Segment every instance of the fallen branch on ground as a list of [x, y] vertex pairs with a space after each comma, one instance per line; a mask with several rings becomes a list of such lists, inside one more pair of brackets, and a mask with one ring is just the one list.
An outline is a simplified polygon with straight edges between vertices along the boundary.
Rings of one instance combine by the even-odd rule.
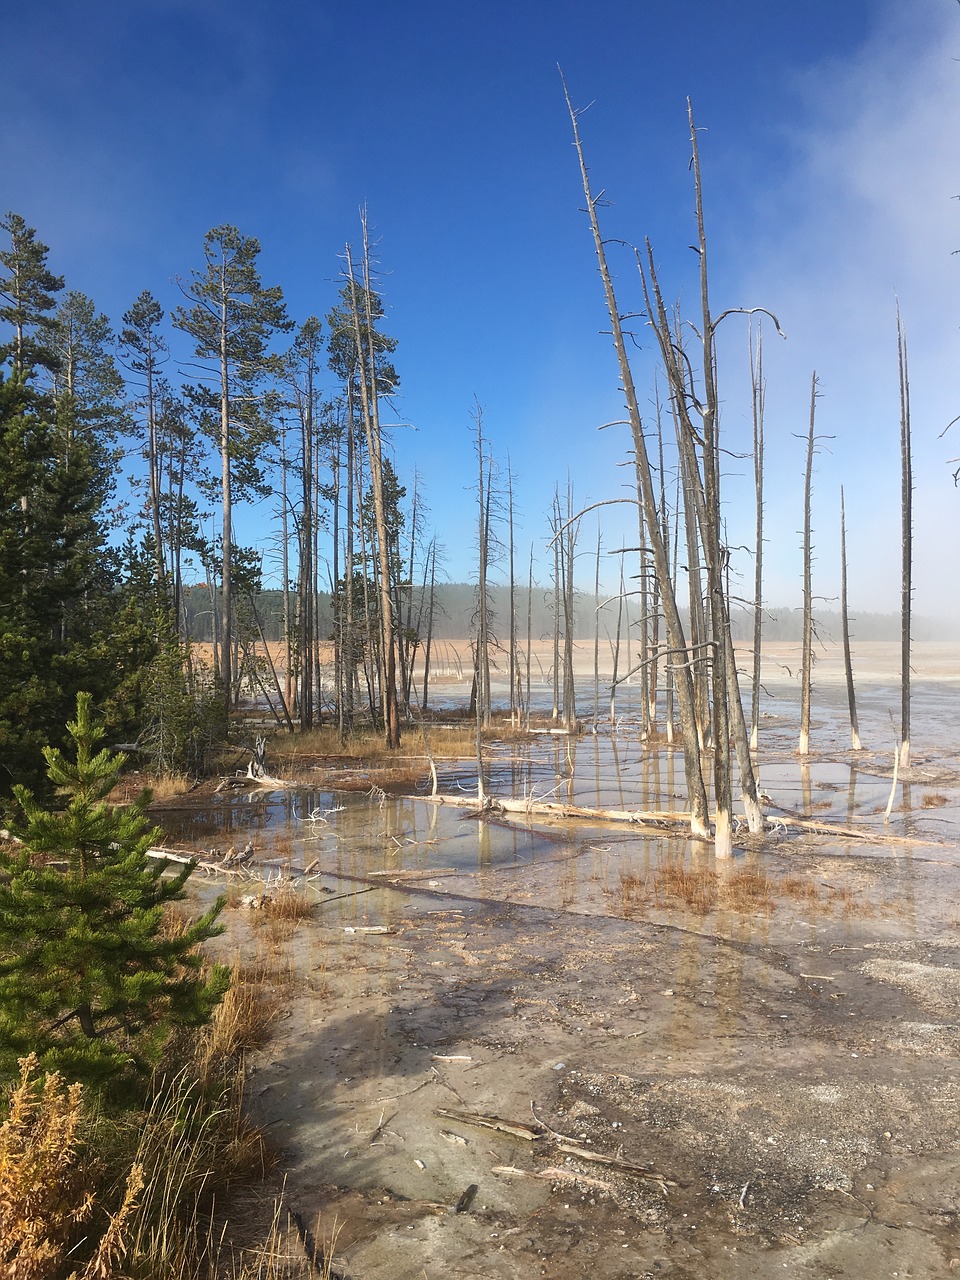
[[[521, 814], [526, 816], [622, 823], [658, 831], [674, 831], [689, 836], [690, 814], [670, 811], [622, 810], [594, 808], [564, 803], [491, 796], [484, 808], [469, 815], [480, 818], [498, 815]], [[776, 825], [811, 833], [853, 839], [869, 843], [935, 847], [942, 843], [904, 835], [898, 836], [868, 828], [807, 819], [781, 810], [775, 817]], [[422, 797], [427, 802], [464, 807], [475, 802], [475, 797], [448, 795]]]

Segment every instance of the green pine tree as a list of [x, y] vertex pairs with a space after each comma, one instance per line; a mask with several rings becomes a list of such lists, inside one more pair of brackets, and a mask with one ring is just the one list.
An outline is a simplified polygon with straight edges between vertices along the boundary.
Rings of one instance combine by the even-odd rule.
[[51, 339], [57, 321], [49, 314], [56, 304], [54, 295], [64, 288], [64, 279], [50, 272], [47, 266], [48, 247], [37, 239], [36, 229], [29, 227], [21, 215], [9, 211], [0, 221], [0, 230], [9, 234], [9, 248], [0, 248], [0, 321], [10, 324], [14, 330], [12, 343], [0, 344], [0, 361], [11, 357], [14, 372], [25, 372], [36, 367], [52, 370], [57, 366]]
[[67, 724], [74, 759], [49, 746], [45, 751], [49, 778], [66, 802], [64, 809], [49, 811], [22, 785], [13, 789], [20, 813], [12, 825], [22, 844], [0, 848], [0, 1077], [14, 1078], [19, 1057], [36, 1052], [43, 1068], [111, 1092], [131, 1086], [157, 1063], [175, 1027], [204, 1025], [228, 986], [229, 970], [217, 964], [205, 973], [199, 944], [223, 931], [216, 922], [224, 902], [222, 898], [192, 923], [174, 923], [164, 909], [182, 898], [193, 865], [167, 876], [165, 864], [146, 855], [159, 833], [145, 817], [147, 794], [123, 809], [106, 803], [126, 758], [97, 747], [105, 732], [92, 713], [90, 694], [79, 694], [75, 721]]

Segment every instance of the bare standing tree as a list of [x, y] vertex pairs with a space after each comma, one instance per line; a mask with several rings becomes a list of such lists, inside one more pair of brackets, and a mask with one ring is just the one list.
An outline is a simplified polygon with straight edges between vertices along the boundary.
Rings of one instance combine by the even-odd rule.
[[[695, 187], [701, 314], [700, 387], [695, 386], [693, 367], [682, 346], [678, 326], [672, 326], [664, 305], [650, 242], [646, 242], [645, 260], [636, 253], [647, 312], [656, 335], [676, 412], [686, 507], [693, 502], [706, 571], [709, 606], [709, 641], [713, 665], [712, 693], [714, 781], [716, 800], [716, 849], [718, 856], [728, 856], [732, 849], [732, 778], [731, 745], [736, 752], [742, 800], [750, 832], [761, 832], [764, 826], [744, 715], [731, 631], [725, 572], [729, 554], [721, 534], [719, 416], [717, 381], [716, 331], [727, 315], [761, 312], [775, 318], [763, 308], [729, 308], [715, 318], [710, 308], [708, 261], [697, 132], [689, 99], [688, 113]], [[693, 424], [692, 412], [698, 417], [698, 427]]]
[[508, 675], [510, 688], [509, 703], [511, 726], [515, 728], [519, 720], [517, 646], [517, 627], [515, 565], [513, 471], [508, 454], [507, 465], [508, 512], [508, 524], [509, 600], [509, 636]]
[[848, 611], [846, 532], [843, 485], [840, 494], [841, 516], [841, 618], [845, 673], [851, 729], [851, 741], [852, 749], [858, 751], [862, 748], [859, 733], [851, 653]]
[[753, 639], [751, 722], [751, 749], [757, 751], [759, 735], [763, 593], [763, 467], [765, 387], [762, 362], [762, 331], [758, 329], [756, 349], [754, 354], [751, 330], [750, 349], [750, 361], [756, 514]]
[[568, 732], [576, 731], [577, 724], [575, 697], [574, 646], [574, 578], [575, 546], [579, 523], [573, 513], [573, 494], [571, 484], [568, 478], [567, 495], [567, 511], [563, 529], [563, 537], [557, 539], [561, 548], [564, 628], [563, 677], [563, 723]]
[[642, 510], [664, 609], [668, 643], [676, 656], [676, 689], [681, 721], [688, 798], [692, 835], [710, 837], [709, 812], [701, 765], [694, 710], [693, 687], [689, 667], [682, 658], [686, 653], [686, 640], [670, 573], [669, 555], [662, 539], [657, 514], [656, 495], [632, 371], [627, 353], [623, 325], [607, 262], [605, 243], [600, 230], [597, 209], [600, 197], [593, 197], [579, 130], [579, 113], [574, 109], [564, 82], [564, 91], [571, 121], [594, 243], [606, 301], [631, 430], [638, 499]]
[[600, 522], [598, 517], [595, 568], [594, 599], [594, 682], [593, 705], [593, 734], [597, 735], [599, 708], [599, 657], [600, 635], [600, 564], [602, 541], [602, 534]]
[[906, 338], [898, 305], [897, 312], [898, 359], [900, 399], [901, 451], [902, 560], [901, 609], [901, 729], [900, 766], [905, 769], [910, 766], [910, 712], [911, 690], [910, 679], [912, 584], [912, 462], [909, 376]]
[[815, 435], [815, 420], [818, 380], [815, 370], [812, 376], [804, 487], [803, 563], [803, 612], [801, 666], [801, 708], [798, 753], [805, 757], [809, 752], [813, 652], [812, 647], [813, 628], [812, 605], [812, 548], [811, 503], [812, 477]]

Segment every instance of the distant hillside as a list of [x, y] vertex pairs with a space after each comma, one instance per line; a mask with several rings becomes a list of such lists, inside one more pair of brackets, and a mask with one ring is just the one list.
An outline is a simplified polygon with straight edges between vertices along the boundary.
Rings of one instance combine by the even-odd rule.
[[[472, 584], [446, 583], [437, 585], [435, 595], [434, 637], [438, 640], [461, 639], [474, 633], [476, 622], [476, 589]], [[900, 637], [900, 615], [855, 611], [850, 618], [852, 639], [862, 641], [898, 641]], [[764, 611], [763, 634], [767, 641], [800, 642], [803, 615], [799, 609], [771, 608]], [[187, 589], [186, 604], [192, 637], [198, 640], [211, 639], [211, 606], [206, 584], [199, 584]], [[529, 601], [530, 629], [535, 640], [553, 634], [553, 590], [535, 588]], [[257, 597], [257, 607], [268, 639], [281, 640], [283, 632], [283, 596], [280, 590], [266, 590]], [[960, 621], [914, 617], [913, 636], [916, 641], [942, 641], [960, 639]], [[584, 642], [592, 640], [597, 618], [596, 598], [592, 594], [578, 593], [575, 600], [574, 638]], [[494, 635], [502, 644], [508, 633], [508, 588], [497, 584], [489, 589]], [[840, 641], [841, 635], [840, 612], [823, 610], [815, 614], [816, 633], [822, 641]], [[744, 608], [733, 613], [732, 624], [736, 641], [751, 641], [753, 636], [753, 610]], [[526, 586], [516, 590], [517, 630], [521, 642], [525, 641], [528, 625], [528, 592]], [[601, 638], [615, 635], [618, 608], [616, 601], [603, 604], [600, 612]], [[319, 616], [322, 635], [329, 636], [333, 628], [330, 593], [319, 594]], [[641, 605], [634, 595], [624, 601], [624, 625], [636, 629]], [[295, 595], [291, 593], [291, 608], [295, 610]]]

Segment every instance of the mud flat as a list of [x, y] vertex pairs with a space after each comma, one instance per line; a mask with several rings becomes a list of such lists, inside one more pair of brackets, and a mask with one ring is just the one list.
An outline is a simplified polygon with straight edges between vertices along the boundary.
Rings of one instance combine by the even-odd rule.
[[[278, 956], [289, 974], [274, 1038], [248, 1064], [250, 1107], [283, 1153], [275, 1180], [233, 1210], [253, 1226], [277, 1192], [326, 1243], [335, 1271], [356, 1280], [696, 1277], [944, 1277], [960, 1269], [960, 815], [960, 684], [946, 669], [918, 685], [913, 768], [898, 783], [889, 821], [882, 816], [891, 789], [886, 667], [865, 688], [864, 740], [885, 746], [853, 756], [844, 748], [840, 711], [821, 709], [816, 754], [804, 767], [793, 756], [789, 708], [768, 724], [762, 766], [773, 815], [790, 809], [859, 825], [876, 838], [856, 841], [775, 830], [721, 866], [696, 842], [611, 827], [479, 820], [417, 798], [312, 793], [264, 798], [219, 818], [219, 831], [253, 830], [266, 871], [317, 865], [303, 891], [317, 898], [316, 915], [281, 935], [237, 907], [227, 944]], [[679, 787], [665, 757], [654, 770], [646, 747], [624, 734], [557, 757], [540, 743], [528, 777], [582, 794], [627, 788], [639, 807]], [[512, 787], [515, 747], [496, 776]]]

